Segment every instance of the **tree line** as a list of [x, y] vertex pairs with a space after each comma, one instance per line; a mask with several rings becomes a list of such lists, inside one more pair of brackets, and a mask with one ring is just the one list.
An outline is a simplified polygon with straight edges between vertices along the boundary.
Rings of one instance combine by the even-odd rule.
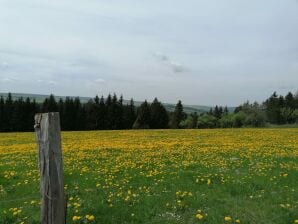
[[155, 129], [163, 129], [171, 127], [178, 128], [181, 121], [185, 115], [183, 111], [183, 107], [180, 100], [177, 107], [174, 112], [169, 113], [156, 97], [152, 103], [145, 101], [138, 107], [135, 106], [132, 98], [128, 103], [124, 103], [122, 95], [118, 98], [116, 94], [112, 95], [109, 94], [106, 98], [97, 96], [86, 103], [81, 103], [80, 98], [74, 98], [66, 97], [64, 100], [60, 98], [57, 102], [52, 94], [41, 103], [37, 103], [34, 99], [27, 98], [25, 99], [21, 98], [14, 100], [10, 92], [6, 98], [0, 96], [0, 132], [33, 131], [33, 122], [35, 113], [56, 112], [60, 112], [61, 130], [100, 130], [133, 129], [131, 128], [140, 129], [148, 128]]
[[0, 96], [0, 132], [33, 131], [33, 126], [34, 114], [42, 112], [60, 112], [61, 130], [93, 130], [138, 129], [155, 129], [178, 128], [225, 128], [250, 126], [253, 127], [263, 127], [269, 123], [274, 124], [289, 124], [298, 123], [298, 94], [294, 95], [290, 92], [285, 96], [279, 95], [275, 92], [261, 104], [256, 102], [251, 104], [247, 102], [239, 106], [233, 111], [229, 111], [227, 107], [216, 106], [208, 111], [209, 112], [185, 114], [181, 100], [176, 105], [174, 111], [169, 112], [156, 97], [151, 104], [145, 100], [140, 106], [136, 107], [133, 98], [125, 104], [122, 95], [118, 98], [116, 94], [112, 95], [109, 94], [106, 98], [97, 96], [86, 103], [81, 103], [80, 98], [72, 98], [68, 97], [57, 100], [52, 94], [41, 103], [38, 103], [34, 100], [21, 98], [14, 100], [9, 92], [7, 97]]
[[[287, 124], [291, 124], [298, 123], [298, 93], [294, 96], [290, 91], [286, 96], [278, 95], [275, 91], [270, 97], [260, 104], [256, 102], [252, 103], [248, 102], [248, 101], [241, 105], [235, 108], [233, 112], [228, 111], [227, 107], [215, 106], [217, 107], [211, 108], [209, 112], [203, 113], [196, 117], [197, 123], [197, 128], [227, 128], [250, 127], [263, 127], [269, 124], [280, 125]], [[191, 117], [188, 117], [189, 120], [185, 127], [193, 127], [193, 122]]]

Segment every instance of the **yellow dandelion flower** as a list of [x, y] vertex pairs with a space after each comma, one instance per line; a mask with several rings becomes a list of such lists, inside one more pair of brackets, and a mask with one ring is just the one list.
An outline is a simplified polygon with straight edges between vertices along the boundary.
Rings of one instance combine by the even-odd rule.
[[92, 215], [87, 215], [85, 216], [88, 221], [94, 221], [95, 219], [96, 218]]
[[208, 179], [207, 181], [207, 185], [211, 185], [211, 179]]
[[224, 216], [224, 220], [228, 222], [232, 221], [232, 218], [230, 216], [226, 216], [225, 218]]
[[75, 221], [77, 221], [81, 219], [81, 217], [79, 216], [73, 216], [72, 220]]
[[199, 221], [200, 220], [204, 218], [205, 217], [201, 214], [197, 214], [196, 217]]

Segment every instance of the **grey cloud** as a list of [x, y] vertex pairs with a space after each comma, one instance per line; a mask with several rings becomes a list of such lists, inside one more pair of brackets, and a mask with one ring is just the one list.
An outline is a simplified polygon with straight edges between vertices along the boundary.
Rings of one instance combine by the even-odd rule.
[[179, 63], [175, 61], [171, 60], [169, 56], [161, 52], [155, 52], [154, 56], [165, 65], [171, 68], [171, 70], [175, 73], [181, 73], [187, 70], [186, 69], [186, 68]]
[[186, 70], [182, 65], [178, 63], [173, 61], [169, 61], [169, 64], [172, 68], [175, 73], [180, 73], [186, 71]]
[[8, 63], [4, 61], [5, 62], [0, 62], [0, 70], [6, 70], [9, 66], [9, 64]]

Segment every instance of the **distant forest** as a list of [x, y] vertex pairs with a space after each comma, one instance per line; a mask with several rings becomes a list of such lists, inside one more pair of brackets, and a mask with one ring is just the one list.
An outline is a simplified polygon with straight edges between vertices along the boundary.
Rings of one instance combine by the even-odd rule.
[[86, 103], [81, 103], [79, 98], [68, 98], [57, 101], [53, 95], [45, 99], [43, 103], [37, 103], [29, 98], [23, 99], [21, 96], [19, 99], [13, 100], [10, 92], [7, 97], [0, 96], [0, 132], [33, 131], [34, 115], [41, 112], [60, 112], [61, 126], [62, 130], [93, 130], [150, 129], [185, 128], [228, 128], [251, 127], [264, 127], [271, 123], [277, 125], [298, 123], [298, 94], [293, 95], [290, 91], [286, 96], [278, 95], [275, 91], [270, 97], [260, 104], [256, 102], [252, 103], [247, 102], [239, 106], [232, 112], [228, 111], [228, 107], [216, 106], [208, 112], [196, 113], [197, 112], [188, 114], [184, 112], [182, 102], [179, 100], [173, 112], [168, 112], [162, 104], [156, 97], [152, 103], [145, 101], [137, 108], [132, 100], [128, 103], [124, 103], [122, 96], [118, 98], [116, 94], [107, 96], [106, 98], [97, 96]]

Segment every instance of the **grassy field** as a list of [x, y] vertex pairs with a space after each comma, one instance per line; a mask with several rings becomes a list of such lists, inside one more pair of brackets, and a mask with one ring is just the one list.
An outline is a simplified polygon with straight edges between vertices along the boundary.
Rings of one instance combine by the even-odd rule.
[[[66, 191], [69, 196], [67, 223], [212, 223], [216, 224], [227, 223], [276, 224], [298, 223], [298, 128], [289, 129], [236, 129], [214, 130], [185, 130], [125, 131], [67, 132], [62, 133]], [[37, 151], [33, 133], [1, 133], [0, 138], [0, 223], [39, 223], [39, 176], [37, 164]]]

